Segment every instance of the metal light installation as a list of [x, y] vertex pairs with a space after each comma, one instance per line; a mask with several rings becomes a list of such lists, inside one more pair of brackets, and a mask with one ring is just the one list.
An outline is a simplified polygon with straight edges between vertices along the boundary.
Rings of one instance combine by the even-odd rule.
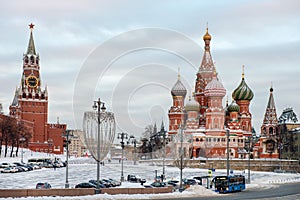
[[96, 160], [97, 164], [97, 184], [96, 193], [100, 193], [100, 181], [99, 183], [100, 175], [100, 163], [107, 155], [113, 142], [115, 135], [115, 120], [113, 112], [107, 112], [103, 101], [102, 103], [99, 97], [98, 101], [94, 101], [93, 109], [96, 111], [88, 111], [84, 113], [83, 124], [84, 138], [84, 142], [92, 156]]

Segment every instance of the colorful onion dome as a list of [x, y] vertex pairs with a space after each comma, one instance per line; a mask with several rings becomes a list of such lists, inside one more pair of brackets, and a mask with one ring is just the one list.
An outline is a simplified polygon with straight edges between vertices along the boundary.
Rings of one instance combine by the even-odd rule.
[[251, 101], [253, 99], [254, 95], [254, 94], [250, 88], [249, 88], [244, 79], [244, 69], [242, 75], [242, 80], [240, 84], [234, 91], [232, 94], [232, 98], [236, 101], [241, 100], [246, 100]]
[[240, 110], [240, 108], [238, 104], [233, 100], [231, 104], [229, 105], [227, 109], [229, 113], [230, 112], [239, 112]]
[[208, 32], [208, 28], [206, 28], [206, 32], [204, 36], [203, 35], [203, 40], [211, 40], [211, 36]]
[[185, 87], [180, 80], [180, 74], [179, 70], [181, 69], [178, 69], [178, 79], [174, 86], [173, 87], [171, 91], [172, 96], [181, 96], [185, 98], [185, 97], [187, 93], [187, 91]]
[[212, 79], [207, 85], [204, 92], [205, 96], [220, 96], [224, 97], [226, 95], [226, 91], [222, 83], [218, 80], [216, 75], [216, 71], [214, 71], [214, 74]]
[[198, 102], [194, 100], [195, 99], [190, 97], [192, 96], [189, 96], [189, 101], [186, 103], [185, 108], [186, 111], [196, 111], [198, 112], [200, 108], [200, 106]]

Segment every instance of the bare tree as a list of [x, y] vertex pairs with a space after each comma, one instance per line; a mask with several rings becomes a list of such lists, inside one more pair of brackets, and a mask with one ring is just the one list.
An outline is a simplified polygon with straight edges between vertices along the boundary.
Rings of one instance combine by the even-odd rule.
[[11, 145], [11, 139], [13, 136], [12, 132], [16, 132], [16, 119], [8, 116], [5, 116], [1, 118], [0, 129], [2, 137], [1, 138], [1, 147], [4, 142], [5, 147], [4, 152], [4, 157], [6, 157], [8, 152], [8, 146]]
[[145, 128], [145, 130], [142, 134], [144, 139], [145, 138], [150, 139], [150, 138], [152, 135], [154, 130], [154, 126], [152, 125], [147, 125]]

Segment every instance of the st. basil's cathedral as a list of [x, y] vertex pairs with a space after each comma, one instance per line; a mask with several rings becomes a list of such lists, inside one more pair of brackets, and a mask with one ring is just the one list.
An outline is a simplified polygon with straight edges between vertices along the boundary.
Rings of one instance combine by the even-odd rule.
[[[196, 158], [200, 157], [209, 158], [227, 158], [227, 138], [228, 140], [229, 158], [245, 158], [249, 156], [253, 158], [279, 158], [278, 150], [277, 121], [275, 105], [272, 93], [274, 89], [270, 88], [270, 96], [263, 124], [261, 129], [263, 134], [259, 141], [254, 141], [252, 125], [252, 115], [249, 109], [250, 103], [254, 96], [253, 92], [247, 84], [245, 80], [244, 68], [243, 66], [242, 78], [240, 83], [232, 93], [232, 102], [228, 105], [228, 99], [224, 108], [222, 102], [226, 94], [226, 90], [218, 78], [218, 74], [211, 55], [210, 48], [211, 36], [208, 32], [208, 27], [203, 38], [205, 44], [202, 62], [196, 75], [195, 86], [193, 97], [190, 96], [187, 102], [185, 103], [187, 91], [180, 79], [180, 73], [178, 79], [171, 91], [173, 103], [168, 113], [169, 119], [169, 129], [168, 133], [170, 137], [174, 136], [180, 132], [180, 129], [184, 129], [184, 134], [193, 139], [188, 146], [191, 158]], [[251, 152], [249, 155], [249, 148]]]

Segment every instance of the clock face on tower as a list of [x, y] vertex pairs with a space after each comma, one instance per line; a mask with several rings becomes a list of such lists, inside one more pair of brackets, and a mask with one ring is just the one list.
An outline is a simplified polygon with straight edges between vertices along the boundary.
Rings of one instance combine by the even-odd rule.
[[32, 75], [28, 77], [27, 76], [26, 82], [27, 86], [31, 87], [29, 88], [33, 88], [37, 87], [38, 83], [38, 81], [37, 77], [36, 77]]

